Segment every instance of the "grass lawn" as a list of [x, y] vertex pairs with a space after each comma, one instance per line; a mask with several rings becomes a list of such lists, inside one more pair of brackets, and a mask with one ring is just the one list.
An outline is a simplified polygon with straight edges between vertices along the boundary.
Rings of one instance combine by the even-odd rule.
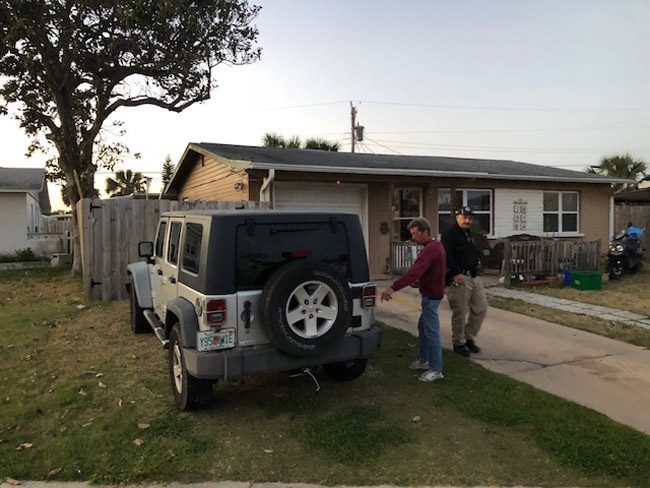
[[[626, 276], [622, 279], [603, 283], [601, 290], [583, 291], [560, 285], [527, 289], [525, 291], [553, 297], [560, 298], [620, 309], [650, 316], [650, 268], [645, 268], [633, 275]], [[491, 306], [590, 332], [643, 347], [650, 348], [650, 330], [625, 324], [620, 322], [604, 320], [595, 317], [554, 310], [550, 308], [518, 300], [492, 296], [488, 296], [488, 301]]]
[[381, 351], [371, 362], [367, 373], [353, 383], [337, 383], [316, 372], [322, 388], [317, 392], [311, 378], [281, 374], [265, 375], [238, 382], [220, 382], [215, 388], [216, 401], [210, 408], [191, 414], [175, 410], [167, 377], [165, 355], [153, 335], [135, 336], [128, 331], [128, 303], [83, 303], [81, 285], [63, 272], [45, 271], [0, 273], [0, 478], [70, 480], [91, 480], [98, 483], [154, 482], [223, 480], [274, 481], [361, 485], [430, 485], [643, 486], [650, 477], [650, 437], [618, 424], [597, 413], [489, 371], [452, 353], [445, 356], [445, 380], [429, 384], [420, 383], [406, 366], [416, 353], [416, 338], [386, 326]]
[[529, 290], [539, 294], [583, 302], [630, 311], [650, 317], [650, 264], [646, 266], [634, 274], [625, 276], [621, 279], [609, 281], [602, 284], [602, 290], [583, 291], [568, 287], [541, 287]]

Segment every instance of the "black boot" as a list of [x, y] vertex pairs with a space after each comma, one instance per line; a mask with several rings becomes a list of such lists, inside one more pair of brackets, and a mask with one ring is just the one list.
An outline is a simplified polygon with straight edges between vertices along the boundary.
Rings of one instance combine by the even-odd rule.
[[476, 344], [474, 341], [475, 340], [467, 339], [465, 345], [469, 352], [474, 353], [479, 353], [481, 350]]
[[459, 355], [465, 357], [469, 357], [470, 353], [465, 344], [461, 345], [455, 345], [453, 348], [454, 352]]

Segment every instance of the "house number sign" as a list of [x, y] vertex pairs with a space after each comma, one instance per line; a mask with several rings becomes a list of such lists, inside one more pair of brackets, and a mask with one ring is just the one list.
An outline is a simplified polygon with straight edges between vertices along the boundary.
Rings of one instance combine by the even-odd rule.
[[528, 202], [522, 199], [518, 199], [513, 201], [513, 231], [525, 231], [527, 222], [527, 208]]

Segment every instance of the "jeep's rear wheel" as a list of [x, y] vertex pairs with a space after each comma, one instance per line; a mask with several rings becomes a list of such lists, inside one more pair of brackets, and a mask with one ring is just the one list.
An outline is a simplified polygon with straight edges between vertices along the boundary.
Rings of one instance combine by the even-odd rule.
[[175, 324], [171, 330], [168, 356], [170, 379], [176, 405], [181, 410], [192, 410], [209, 404], [212, 399], [212, 390], [213, 382], [210, 380], [204, 380], [193, 377], [188, 373], [184, 354], [181, 334], [179, 325]]
[[316, 355], [342, 339], [350, 325], [352, 305], [350, 289], [345, 279], [332, 267], [320, 262], [302, 260], [298, 260], [281, 267], [271, 276], [263, 290], [260, 302], [262, 326], [272, 342], [278, 349], [289, 355], [303, 357]]
[[327, 375], [331, 378], [337, 381], [351, 381], [361, 376], [365, 371], [367, 364], [367, 359], [358, 359], [328, 364], [324, 364], [323, 368]]
[[132, 280], [130, 284], [130, 305], [131, 327], [133, 333], [140, 334], [153, 331], [143, 314], [144, 310], [143, 308], [139, 306], [135, 289], [135, 285]]

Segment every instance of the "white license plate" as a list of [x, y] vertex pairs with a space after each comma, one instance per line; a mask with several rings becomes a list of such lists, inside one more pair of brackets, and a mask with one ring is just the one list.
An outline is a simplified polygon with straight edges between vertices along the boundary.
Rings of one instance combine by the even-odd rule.
[[227, 329], [223, 329], [219, 331], [202, 331], [197, 333], [197, 350], [201, 352], [208, 351], [226, 349], [235, 347], [235, 328], [229, 328]]

